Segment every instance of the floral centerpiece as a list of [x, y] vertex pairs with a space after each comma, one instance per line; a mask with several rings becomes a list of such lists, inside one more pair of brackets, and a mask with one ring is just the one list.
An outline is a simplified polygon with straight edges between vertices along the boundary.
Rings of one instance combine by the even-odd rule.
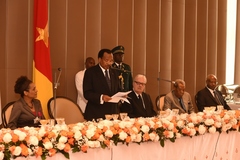
[[25, 157], [32, 156], [40, 156], [44, 160], [48, 156], [53, 156], [57, 153], [62, 153], [67, 158], [69, 158], [69, 152], [83, 152], [87, 153], [88, 148], [109, 148], [113, 145], [120, 143], [128, 145], [130, 143], [136, 143], [140, 144], [149, 141], [155, 142], [159, 141], [161, 146], [164, 147], [164, 142], [168, 140], [175, 143], [175, 140], [183, 136], [187, 136], [191, 137], [208, 133], [236, 131], [239, 131], [240, 120], [240, 111], [236, 110], [230, 110], [228, 111], [225, 110], [221, 111], [208, 111], [189, 114], [172, 114], [171, 111], [163, 116], [144, 118], [129, 119], [121, 121], [119, 120], [102, 120], [98, 122], [91, 121], [69, 125], [56, 125], [52, 127], [46, 126], [45, 125], [40, 128], [25, 127], [13, 130], [7, 129], [0, 129], [0, 159], [6, 159], [15, 158], [21, 156]]

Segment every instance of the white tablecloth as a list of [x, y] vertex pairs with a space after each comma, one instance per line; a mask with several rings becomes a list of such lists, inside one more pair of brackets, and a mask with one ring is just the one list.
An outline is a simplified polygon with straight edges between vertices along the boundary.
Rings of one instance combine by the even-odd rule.
[[232, 102], [233, 103], [228, 103], [228, 105], [230, 108], [234, 110], [238, 110], [239, 107], [240, 109], [240, 104], [236, 104]]
[[[132, 143], [128, 146], [121, 144], [114, 146], [110, 149], [89, 149], [87, 154], [82, 152], [76, 153], [70, 153], [70, 160], [240, 160], [240, 133], [233, 131], [228, 133], [223, 133], [207, 134], [190, 138], [191, 137], [183, 137], [177, 140], [173, 143], [167, 140], [162, 148], [159, 142], [147, 142], [139, 144]], [[53, 157], [46, 159], [49, 160], [61, 160], [65, 158], [60, 152]], [[27, 159], [36, 159], [34, 156]], [[18, 160], [25, 159], [23, 158], [18, 158]]]

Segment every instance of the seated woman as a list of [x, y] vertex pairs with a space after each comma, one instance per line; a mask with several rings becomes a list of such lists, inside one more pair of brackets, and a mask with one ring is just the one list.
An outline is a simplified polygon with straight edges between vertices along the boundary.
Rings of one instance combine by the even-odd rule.
[[40, 119], [45, 119], [45, 118], [42, 111], [41, 103], [37, 98], [36, 100], [38, 90], [36, 88], [35, 84], [25, 76], [22, 76], [17, 79], [14, 88], [15, 93], [21, 94], [21, 98], [13, 104], [13, 106], [9, 121], [7, 127], [13, 129], [19, 128], [27, 126], [32, 127], [38, 127], [40, 124]]

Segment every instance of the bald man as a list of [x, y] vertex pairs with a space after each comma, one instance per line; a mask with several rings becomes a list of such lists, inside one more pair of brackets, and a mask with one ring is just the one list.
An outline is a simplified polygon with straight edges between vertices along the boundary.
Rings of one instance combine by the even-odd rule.
[[216, 110], [217, 109], [217, 105], [221, 105], [225, 108], [224, 109], [230, 110], [231, 109], [227, 104], [223, 97], [221, 92], [217, 90], [216, 89], [218, 82], [217, 77], [213, 74], [209, 74], [206, 78], [206, 84], [205, 88], [199, 91], [198, 92], [195, 97], [196, 99], [196, 104], [198, 108], [198, 111], [203, 111], [204, 109], [204, 107], [216, 106]]

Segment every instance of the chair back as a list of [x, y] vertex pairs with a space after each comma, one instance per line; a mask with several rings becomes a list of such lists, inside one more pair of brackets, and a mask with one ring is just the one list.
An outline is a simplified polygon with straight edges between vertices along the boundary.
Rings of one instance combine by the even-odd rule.
[[157, 97], [155, 101], [156, 106], [158, 111], [164, 110], [163, 109], [164, 103], [164, 99], [166, 95], [167, 94], [163, 94], [158, 96]]
[[11, 101], [13, 102], [9, 102], [7, 105], [6, 104], [2, 110], [2, 123], [4, 128], [6, 128], [9, 121], [10, 116], [12, 111], [13, 105], [15, 102], [16, 101]]
[[[57, 96], [56, 99], [55, 104], [55, 110], [54, 107], [54, 97], [50, 98], [47, 105], [48, 109], [48, 111], [50, 118], [54, 119], [59, 118], [64, 118], [66, 124], [72, 124], [80, 122], [84, 122], [85, 120], [82, 112], [80, 108], [77, 103], [76, 103], [72, 100], [66, 97], [62, 96]], [[55, 116], [54, 114], [55, 112]]]

